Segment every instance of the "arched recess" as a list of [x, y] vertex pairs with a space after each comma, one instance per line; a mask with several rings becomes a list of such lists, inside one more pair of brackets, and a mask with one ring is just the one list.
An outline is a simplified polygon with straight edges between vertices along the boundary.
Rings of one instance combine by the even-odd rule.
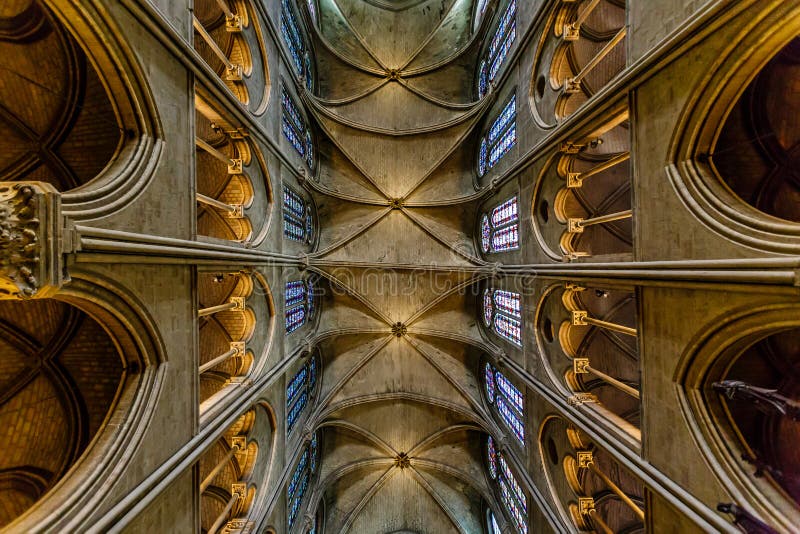
[[798, 44], [797, 21], [800, 16], [800, 7], [791, 3], [778, 4], [755, 24], [730, 40], [730, 45], [720, 52], [718, 61], [692, 94], [678, 124], [670, 151], [669, 177], [687, 209], [706, 225], [727, 238], [753, 248], [772, 252], [797, 254], [800, 249], [800, 213], [797, 209], [799, 179], [796, 174], [799, 133], [793, 121], [787, 120], [800, 103], [790, 84], [798, 73]]
[[797, 483], [800, 465], [795, 444], [800, 428], [800, 369], [798, 306], [793, 304], [774, 304], [739, 310], [709, 324], [686, 349], [676, 373], [684, 415], [697, 442], [716, 474], [735, 500], [752, 505], [762, 517], [791, 531], [800, 521], [800, 488]]
[[271, 86], [267, 63], [267, 57], [263, 29], [256, 9], [249, 0], [194, 0], [193, 12], [194, 46], [198, 53], [243, 105], [254, 115], [262, 115], [267, 108]]
[[259, 147], [247, 134], [245, 130], [226, 118], [225, 114], [212, 105], [203, 91], [197, 87], [196, 105], [196, 169], [197, 235], [257, 245], [266, 237], [272, 213], [273, 198], [266, 161]]
[[256, 430], [263, 431], [263, 423], [256, 427], [257, 418], [266, 418], [268, 446], [272, 445], [274, 438], [272, 426], [262, 407], [257, 405], [238, 418], [215, 443], [211, 445], [199, 461], [200, 487], [199, 485], [201, 534], [212, 534], [238, 528], [243, 529], [251, 522], [248, 518], [253, 510], [253, 502], [258, 494], [261, 472], [256, 470], [256, 464], [260, 465], [259, 459], [263, 452], [270, 461], [272, 450], [262, 451], [259, 446], [260, 440], [255, 438]]
[[582, 532], [603, 532], [608, 534], [616, 532], [641, 533], [645, 532], [645, 503], [644, 484], [618, 465], [606, 452], [594, 445], [588, 437], [561, 417], [549, 416], [543, 422], [539, 431], [539, 448], [541, 463], [544, 470], [551, 495], [559, 511], [565, 527]]
[[554, 260], [568, 261], [589, 258], [608, 260], [630, 260], [633, 256], [633, 218], [631, 193], [632, 179], [630, 164], [630, 124], [626, 106], [591, 130], [577, 136], [552, 155], [540, 174], [532, 202], [531, 218], [536, 236], [544, 251]]
[[0, 181], [41, 181], [50, 183], [63, 194], [63, 212], [76, 219], [94, 218], [118, 209], [133, 199], [149, 182], [149, 166], [159, 157], [160, 145], [155, 139], [161, 134], [152, 102], [141, 72], [111, 23], [90, 5], [62, 0], [21, 0], [5, 4], [0, 12], [0, 57], [4, 58], [0, 72], [0, 100], [4, 103], [0, 115]]
[[274, 307], [266, 281], [258, 273], [214, 271], [199, 271], [198, 276], [198, 320], [200, 365], [199, 369], [201, 410], [208, 409], [230, 385], [240, 383], [257, 369], [262, 369], [266, 363], [274, 331]]
[[640, 442], [640, 367], [637, 331], [637, 298], [634, 288], [605, 286], [599, 287], [568, 283], [552, 286], [544, 291], [536, 313], [536, 335], [547, 372], [558, 389], [575, 400], [581, 400], [588, 409], [598, 411], [604, 421], [608, 421], [634, 439]]
[[134, 296], [112, 291], [104, 280], [89, 277], [75, 269], [70, 284], [61, 290], [55, 298], [0, 302], [0, 360], [4, 363], [0, 372], [0, 420], [7, 445], [0, 455], [0, 525], [19, 532], [38, 530], [70, 531], [83, 524], [109, 488], [116, 483], [139, 444], [143, 427], [147, 424], [159, 392], [157, 370], [163, 351], [152, 324]]
[[535, 121], [541, 127], [547, 129], [554, 127], [575, 112], [580, 106], [605, 87], [626, 66], [626, 0], [560, 0], [554, 3], [540, 36], [533, 71], [529, 100]]

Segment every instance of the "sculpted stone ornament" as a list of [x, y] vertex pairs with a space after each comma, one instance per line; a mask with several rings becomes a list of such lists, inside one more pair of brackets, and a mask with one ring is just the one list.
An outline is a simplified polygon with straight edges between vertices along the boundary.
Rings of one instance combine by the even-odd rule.
[[734, 380], [726, 380], [718, 382], [714, 382], [712, 386], [714, 390], [730, 399], [739, 399], [751, 402], [760, 411], [768, 414], [777, 412], [794, 420], [800, 420], [800, 403], [785, 396], [779, 394], [776, 389], [769, 389], [754, 386], [742, 381]]
[[57, 227], [60, 219], [60, 197], [56, 189], [49, 184], [41, 182], [0, 182], [0, 299], [13, 299], [42, 298], [51, 296], [61, 284], [61, 265]]

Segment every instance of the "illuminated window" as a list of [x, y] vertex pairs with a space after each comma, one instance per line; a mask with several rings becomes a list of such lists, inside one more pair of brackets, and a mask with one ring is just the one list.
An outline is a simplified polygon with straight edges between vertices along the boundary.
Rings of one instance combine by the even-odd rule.
[[[282, 9], [281, 14], [281, 32], [284, 40], [289, 50], [294, 68], [298, 76], [305, 78], [308, 89], [312, 89], [313, 85], [313, 79], [311, 70], [310, 51], [306, 46], [299, 28], [297, 19], [289, 3], [289, 0], [281, 0]], [[317, 16], [313, 0], [309, 0], [309, 10], [313, 17]]]
[[496, 289], [486, 289], [483, 296], [483, 318], [485, 326], [491, 329], [502, 337], [518, 346], [522, 346], [521, 335], [521, 297], [519, 293]]
[[518, 249], [520, 245], [519, 237], [518, 196], [514, 196], [494, 208], [491, 212], [483, 215], [480, 222], [481, 240], [481, 248], [484, 253], [495, 253]]
[[527, 534], [527, 500], [503, 455], [496, 450], [493, 438], [490, 435], [487, 439], [487, 458], [489, 473], [500, 493], [501, 500], [513, 523], [520, 534]]
[[[478, 84], [479, 98], [483, 98], [488, 91], [489, 83], [494, 81], [510, 50], [514, 43], [516, 36], [516, 0], [511, 0], [503, 14], [495, 31], [486, 55], [481, 64], [478, 76]], [[485, 9], [485, 5], [481, 9]]]
[[303, 503], [303, 498], [311, 480], [316, 471], [318, 460], [318, 438], [315, 433], [311, 441], [306, 447], [298, 463], [295, 468], [291, 479], [287, 488], [287, 495], [288, 517], [289, 531], [293, 527]]
[[295, 424], [299, 419], [303, 412], [313, 392], [317, 378], [317, 358], [312, 356], [309, 360], [294, 376], [287, 386], [286, 391], [287, 425], [287, 431], [291, 431]]
[[313, 168], [314, 158], [313, 140], [309, 129], [302, 115], [299, 110], [299, 107], [282, 85], [281, 89], [282, 107], [282, 132], [298, 153], [305, 161], [310, 168]]
[[284, 295], [285, 307], [285, 322], [286, 332], [290, 333], [296, 330], [302, 326], [312, 317], [315, 310], [314, 303], [314, 289], [311, 281], [295, 280], [286, 283]]
[[287, 186], [283, 186], [283, 208], [284, 236], [289, 239], [302, 242], [309, 243], [313, 240], [313, 232], [314, 228], [312, 211], [309, 203], [304, 200], [299, 194]]
[[488, 131], [481, 140], [479, 151], [478, 166], [479, 177], [484, 175], [516, 144], [516, 95], [513, 95], [493, 123]]
[[512, 430], [521, 445], [524, 445], [524, 398], [520, 390], [515, 386], [500, 372], [487, 362], [484, 369], [484, 376], [487, 398], [494, 407], [508, 428]]

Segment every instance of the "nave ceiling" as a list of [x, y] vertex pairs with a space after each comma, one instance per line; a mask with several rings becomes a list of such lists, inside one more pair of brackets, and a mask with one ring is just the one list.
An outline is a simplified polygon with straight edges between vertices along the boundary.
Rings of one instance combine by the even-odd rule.
[[478, 371], [483, 353], [498, 350], [481, 333], [476, 321], [475, 288], [481, 284], [480, 266], [484, 265], [472, 239], [481, 189], [474, 182], [473, 131], [491, 97], [478, 101], [473, 84], [481, 33], [473, 33], [474, 0], [399, 2], [321, 0], [315, 42], [318, 88], [305, 102], [322, 130], [317, 178], [308, 180], [320, 217], [320, 236], [313, 257], [324, 295], [315, 337], [326, 339], [319, 346], [324, 377], [310, 421], [324, 430], [320, 480], [310, 498], [324, 507], [326, 532], [374, 532], [483, 533], [485, 504], [495, 499], [484, 472], [483, 447], [485, 432], [504, 435], [484, 408]]

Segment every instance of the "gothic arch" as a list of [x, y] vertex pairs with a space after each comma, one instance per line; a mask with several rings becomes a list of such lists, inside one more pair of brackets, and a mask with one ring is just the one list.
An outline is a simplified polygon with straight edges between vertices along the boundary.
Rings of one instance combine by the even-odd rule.
[[[12, 433], [15, 453], [5, 455], [0, 484], [11, 490], [2, 496], [15, 502], [4, 504], [4, 523], [14, 530], [41, 528], [69, 530], [80, 524], [121, 475], [137, 447], [157, 400], [160, 386], [158, 365], [163, 351], [152, 323], [137, 299], [99, 277], [76, 269], [72, 274], [72, 281], [53, 298], [0, 302], [3, 323], [2, 340], [5, 385], [0, 416], [7, 431]], [[50, 402], [51, 409], [25, 413], [25, 405]], [[40, 355], [35, 358], [18, 357], [31, 351]], [[45, 435], [35, 436], [37, 432], [45, 429]]]
[[[675, 374], [682, 409], [695, 441], [718, 477], [735, 498], [749, 503], [776, 523], [790, 530], [800, 517], [800, 507], [797, 502], [797, 489], [791, 477], [797, 477], [798, 465], [793, 451], [782, 446], [797, 432], [797, 422], [793, 420], [792, 403], [798, 400], [796, 339], [800, 322], [797, 318], [800, 306], [792, 303], [773, 303], [737, 310], [707, 324], [684, 351]], [[788, 398], [786, 416], [771, 409], [770, 398], [779, 404]], [[757, 403], [765, 414], [756, 419], [753, 412]]]
[[[2, 172], [4, 180], [30, 180], [47, 181], [63, 192], [63, 213], [77, 220], [99, 217], [119, 209], [133, 200], [149, 183], [153, 162], [159, 158], [161, 130], [151, 96], [138, 65], [103, 10], [93, 4], [68, 2], [63, 0], [32, 0], [18, 3], [20, 11], [11, 18], [12, 31], [5, 31], [2, 39], [4, 48], [25, 47], [25, 54], [9, 49], [2, 55], [15, 61], [38, 54], [35, 65], [9, 65], [3, 71], [4, 85], [9, 93], [3, 96], [5, 107], [3, 123], [8, 127], [3, 137], [17, 148], [4, 150], [7, 158]], [[40, 151], [20, 152], [19, 148], [32, 144], [43, 147]], [[32, 72], [38, 72], [40, 81], [31, 79]]]
[[[769, 252], [796, 254], [800, 248], [800, 226], [790, 202], [781, 204], [771, 192], [768, 198], [761, 195], [752, 196], [752, 190], [782, 184], [783, 199], [796, 198], [796, 179], [791, 172], [796, 142], [792, 137], [795, 133], [769, 121], [775, 114], [753, 99], [756, 93], [773, 91], [774, 95], [796, 105], [790, 92], [782, 91], [779, 82], [771, 83], [769, 76], [783, 57], [795, 58], [796, 29], [785, 20], [800, 17], [797, 5], [778, 5], [753, 27], [748, 27], [721, 52], [718, 60], [694, 90], [677, 126], [670, 149], [667, 171], [673, 186], [687, 209], [715, 232], [750, 247]], [[746, 169], [747, 180], [733, 180], [730, 176], [731, 165]], [[747, 139], [771, 131], [780, 139], [749, 143]], [[756, 133], [746, 133], [746, 127], [736, 125], [743, 117], [756, 129]], [[725, 153], [732, 142], [740, 145], [733, 155]], [[764, 172], [762, 181], [758, 181], [759, 172]], [[767, 199], [762, 205], [759, 198]]]

